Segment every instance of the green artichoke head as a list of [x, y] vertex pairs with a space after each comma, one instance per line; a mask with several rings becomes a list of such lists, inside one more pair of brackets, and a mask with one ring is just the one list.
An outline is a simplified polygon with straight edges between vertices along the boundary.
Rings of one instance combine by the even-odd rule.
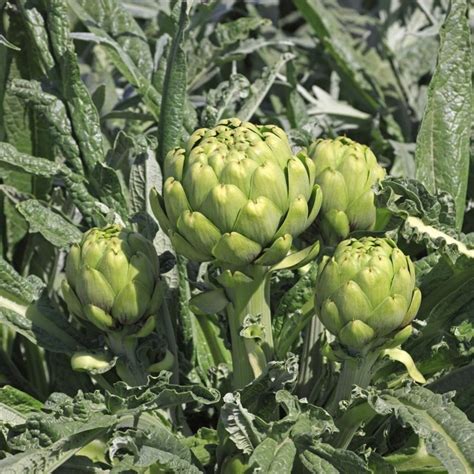
[[396, 338], [402, 329], [410, 325], [419, 308], [421, 300], [421, 292], [415, 285], [415, 271], [413, 263], [390, 239], [366, 237], [359, 240], [349, 239], [341, 242], [337, 247], [332, 257], [324, 257], [320, 265], [315, 291], [315, 298], [317, 315], [328, 330], [337, 337], [338, 341], [351, 352], [359, 352], [365, 348], [374, 347], [387, 341]]
[[162, 196], [152, 190], [151, 204], [162, 229], [168, 234], [177, 252], [195, 261], [216, 261], [226, 267], [242, 267], [250, 264], [271, 265], [280, 261], [290, 250], [292, 240], [311, 224], [320, 209], [322, 198], [319, 186], [315, 184], [315, 164], [304, 152], [293, 156], [286, 134], [280, 128], [270, 125], [255, 125], [235, 118], [222, 121], [213, 129], [199, 129], [192, 134], [185, 149], [178, 148], [170, 152], [165, 159], [164, 169], [165, 179]]
[[376, 209], [374, 203], [374, 195], [373, 186], [385, 176], [385, 170], [378, 164], [375, 156], [370, 148], [345, 137], [339, 137], [335, 139], [318, 139], [308, 148], [308, 155], [313, 159], [316, 169], [316, 183], [320, 185], [323, 195], [323, 200], [321, 213], [318, 219], [318, 224], [322, 237], [327, 244], [334, 245], [344, 239], [354, 230], [370, 230], [374, 227], [376, 219]]
[[162, 295], [159, 283], [159, 260], [152, 243], [139, 234], [122, 228], [116, 224], [102, 228], [93, 228], [84, 234], [81, 242], [72, 246], [66, 261], [66, 278], [63, 282], [62, 288], [63, 296], [71, 313], [81, 319], [87, 320], [102, 330], [110, 331], [135, 325], [141, 329], [152, 328], [160, 305]]

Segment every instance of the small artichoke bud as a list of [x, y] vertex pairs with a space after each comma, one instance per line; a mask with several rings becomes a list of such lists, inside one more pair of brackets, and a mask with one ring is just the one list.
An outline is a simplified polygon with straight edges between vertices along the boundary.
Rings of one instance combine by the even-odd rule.
[[322, 196], [319, 186], [314, 182], [316, 174], [314, 162], [304, 153], [293, 154], [285, 132], [274, 125], [256, 125], [234, 118], [221, 121], [214, 129], [198, 129], [191, 135], [185, 148], [172, 150], [167, 156], [164, 163], [165, 179], [162, 197], [154, 189], [151, 194], [151, 205], [161, 227], [169, 236], [177, 252], [195, 261], [215, 261], [223, 267], [232, 268], [244, 267], [249, 264], [264, 265], [273, 265], [281, 261], [287, 254], [293, 240], [313, 222], [320, 209]]
[[112, 359], [108, 354], [104, 353], [94, 354], [86, 352], [77, 352], [72, 355], [71, 360], [71, 366], [73, 370], [85, 372], [94, 372], [100, 373], [108, 370], [110, 367]]
[[332, 257], [325, 256], [321, 262], [315, 290], [316, 294], [315, 298], [317, 315], [328, 330], [337, 337], [340, 343], [352, 352], [359, 352], [368, 347], [372, 347], [397, 340], [402, 342], [412, 332], [409, 328], [420, 306], [422, 293], [415, 286], [415, 270], [410, 258], [398, 249], [392, 240], [384, 238], [365, 237], [359, 240], [349, 239], [341, 242], [337, 247]]
[[161, 301], [159, 286], [159, 261], [153, 245], [139, 234], [123, 229], [119, 226], [113, 225], [101, 229], [94, 228], [85, 233], [81, 242], [72, 247], [66, 261], [66, 279], [62, 285], [63, 296], [71, 313], [75, 316], [87, 320], [103, 332], [114, 331], [137, 324], [137, 332], [148, 321], [154, 321]]
[[374, 197], [373, 186], [385, 177], [385, 170], [378, 164], [375, 156], [368, 147], [345, 137], [339, 137], [335, 139], [316, 140], [308, 149], [308, 155], [313, 159], [316, 170], [316, 183], [320, 185], [323, 195], [323, 201], [318, 223], [319, 230], [325, 242], [330, 245], [335, 245], [348, 236], [350, 232], [357, 230], [372, 230], [376, 220], [376, 209], [374, 203]]

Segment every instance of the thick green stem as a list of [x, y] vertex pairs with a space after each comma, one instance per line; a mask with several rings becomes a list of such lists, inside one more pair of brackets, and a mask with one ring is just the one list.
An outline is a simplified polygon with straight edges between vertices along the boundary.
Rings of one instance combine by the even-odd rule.
[[125, 336], [120, 333], [110, 333], [108, 336], [108, 343], [113, 353], [118, 356], [116, 367], [115, 366], [117, 373], [122, 380], [131, 386], [146, 385], [148, 378], [147, 372], [137, 359], [136, 355], [137, 341], [135, 338]]
[[[373, 374], [373, 368], [375, 363], [380, 355], [380, 351], [374, 351], [366, 354], [361, 357], [348, 359], [343, 362], [341, 373], [339, 377], [334, 396], [329, 404], [326, 408], [333, 415], [337, 412], [340, 401], [349, 399], [354, 385], [365, 388], [370, 384]], [[346, 448], [349, 444], [360, 426], [360, 422], [348, 423], [343, 423], [340, 427], [336, 420], [336, 424], [340, 431], [335, 437], [334, 444], [337, 447]]]
[[[226, 290], [230, 301], [227, 310], [231, 335], [233, 368], [233, 382], [234, 388], [241, 388], [249, 383], [261, 374], [266, 365], [273, 357], [273, 344], [270, 303], [270, 284], [266, 268], [253, 266], [245, 272], [254, 279], [249, 283], [240, 283]], [[256, 329], [254, 333], [250, 328], [250, 333], [244, 337], [241, 333], [244, 321], [248, 315], [255, 319], [259, 319], [258, 326], [262, 328], [261, 332]]]

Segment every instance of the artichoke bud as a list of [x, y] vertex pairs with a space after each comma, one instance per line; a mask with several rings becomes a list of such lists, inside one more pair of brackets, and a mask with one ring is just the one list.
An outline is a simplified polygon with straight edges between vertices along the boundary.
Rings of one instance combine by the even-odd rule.
[[181, 148], [176, 148], [168, 152], [167, 160], [165, 160], [165, 174], [179, 180], [182, 179], [184, 162], [185, 158], [185, 151]]
[[99, 329], [103, 331], [107, 331], [114, 326], [114, 321], [110, 315], [101, 308], [90, 304], [86, 304], [83, 309], [85, 315], [87, 319]]
[[104, 353], [100, 353], [94, 354], [80, 351], [73, 354], [71, 358], [71, 365], [72, 369], [76, 371], [89, 372], [96, 372], [100, 373], [107, 370], [111, 367], [111, 363], [112, 359], [108, 354]]
[[[385, 177], [385, 171], [377, 162], [375, 157], [368, 147], [357, 143], [345, 137], [339, 137], [334, 140], [316, 140], [308, 149], [308, 155], [313, 159], [316, 169], [316, 183], [322, 187], [323, 199], [320, 232], [324, 240], [331, 245], [335, 245], [355, 230], [371, 230], [375, 227], [376, 213], [373, 186]], [[335, 221], [335, 211], [347, 214], [348, 229], [343, 223], [341, 217]], [[332, 218], [327, 216], [332, 212]]]
[[177, 225], [178, 230], [182, 235], [186, 235], [187, 239], [195, 248], [204, 253], [205, 253], [217, 243], [221, 236], [221, 234], [219, 230], [209, 219], [199, 212], [184, 211], [179, 218]]
[[294, 157], [284, 131], [275, 126], [255, 125], [235, 118], [222, 121], [213, 129], [200, 129], [192, 134], [183, 150], [168, 154], [165, 160], [165, 180], [162, 199], [155, 191], [151, 193], [152, 207], [161, 226], [165, 226], [176, 251], [193, 260], [200, 261], [215, 261], [223, 267], [236, 269], [250, 264], [267, 265], [269, 261], [275, 264], [287, 254], [287, 245], [312, 223], [320, 209], [322, 198], [321, 192], [315, 183], [316, 167], [312, 160], [303, 152]]
[[82, 261], [91, 268], [95, 268], [103, 256], [106, 247], [102, 240], [91, 240], [86, 242], [82, 249]]
[[115, 296], [113, 290], [101, 272], [92, 268], [85, 264], [80, 272], [76, 290], [80, 300], [83, 302], [89, 301], [94, 302], [96, 306], [106, 309], [110, 308], [113, 304], [114, 298]]
[[81, 252], [80, 246], [78, 244], [74, 244], [71, 248], [66, 261], [65, 270], [66, 275], [69, 285], [73, 288], [75, 288], [75, 284], [77, 280], [77, 276], [80, 270]]
[[175, 230], [177, 220], [183, 211], [191, 209], [185, 192], [181, 183], [173, 178], [168, 178], [164, 184], [164, 201], [167, 214], [172, 228]]
[[128, 283], [116, 297], [112, 310], [113, 317], [124, 325], [129, 325], [136, 322], [143, 316], [151, 297], [149, 292], [149, 288], [144, 287], [140, 282], [135, 280], [135, 281]]
[[123, 326], [131, 326], [139, 322], [136, 327], [127, 329], [128, 335], [143, 328], [142, 318], [157, 315], [162, 299], [159, 289], [159, 260], [153, 245], [141, 235], [114, 225], [101, 228], [95, 228], [85, 233], [80, 244], [72, 247], [66, 261], [66, 280], [62, 285], [64, 298], [71, 313], [90, 322], [103, 332], [120, 331]]
[[66, 303], [69, 312], [78, 317], [83, 317], [82, 312], [82, 307], [80, 302], [73, 290], [71, 288], [66, 280], [62, 280], [62, 294], [63, 298]]
[[308, 200], [311, 192], [311, 188], [309, 180], [308, 172], [304, 165], [298, 158], [293, 158], [288, 161], [288, 171], [289, 193], [289, 199], [291, 200], [300, 194], [304, 196], [306, 200]]
[[194, 163], [184, 175], [183, 185], [191, 191], [188, 194], [189, 205], [194, 209], [199, 209], [209, 193], [214, 187], [218, 185], [218, 179], [212, 167], [206, 164]]
[[370, 343], [375, 337], [375, 333], [373, 329], [369, 326], [363, 322], [359, 320], [355, 320], [348, 323], [340, 330], [338, 337], [340, 341], [343, 345], [352, 349], [358, 351], [362, 349]]
[[390, 239], [366, 237], [359, 240], [353, 239], [342, 241], [336, 248], [332, 258], [325, 257], [320, 265], [315, 287], [315, 305], [318, 316], [327, 329], [338, 338], [340, 343], [352, 352], [359, 351], [392, 343], [411, 322], [416, 315], [421, 301], [421, 292], [415, 286], [415, 279], [411, 272], [413, 268], [411, 260], [400, 251]]
[[249, 237], [253, 240], [263, 245], [271, 241], [278, 228], [281, 217], [281, 212], [271, 200], [263, 196], [259, 196], [256, 200], [249, 200], [243, 207], [239, 215], [235, 224], [234, 229], [238, 232]]
[[350, 233], [350, 223], [347, 215], [345, 212], [335, 209], [330, 209], [324, 216], [321, 220], [320, 224], [322, 232], [327, 235], [333, 235], [336, 241], [343, 239]]
[[116, 294], [127, 284], [128, 262], [124, 253], [113, 248], [109, 248], [105, 252], [97, 268], [97, 269], [105, 278]]

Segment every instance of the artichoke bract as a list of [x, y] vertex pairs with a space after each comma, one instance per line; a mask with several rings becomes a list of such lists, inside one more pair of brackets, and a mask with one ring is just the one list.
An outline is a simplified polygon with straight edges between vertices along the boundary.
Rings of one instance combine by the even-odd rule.
[[149, 333], [154, 327], [157, 313], [162, 300], [162, 295], [159, 284], [159, 260], [152, 243], [139, 234], [122, 228], [114, 224], [104, 228], [94, 228], [85, 233], [80, 243], [72, 246], [66, 261], [66, 278], [62, 285], [63, 296], [71, 313], [78, 318], [89, 321], [102, 331], [114, 331], [126, 328], [130, 332], [136, 330]]
[[328, 330], [337, 337], [338, 341], [350, 351], [355, 352], [375, 347], [396, 336], [404, 328], [410, 325], [417, 313], [421, 302], [421, 292], [415, 285], [415, 271], [413, 263], [390, 239], [384, 238], [365, 237], [359, 240], [349, 238], [338, 245], [332, 257], [323, 257], [316, 282], [316, 294], [315, 298], [317, 315]]
[[165, 158], [163, 197], [154, 189], [151, 196], [152, 207], [161, 227], [169, 236], [177, 252], [195, 261], [216, 261], [224, 267], [240, 267], [251, 264], [272, 265], [283, 259], [290, 250], [293, 239], [310, 225], [320, 209], [322, 198], [319, 186], [314, 184], [316, 169], [312, 160], [303, 152], [293, 156], [286, 134], [278, 127], [271, 125], [256, 125], [236, 119], [228, 119], [220, 122], [214, 129], [198, 129], [190, 136], [185, 149], [179, 148], [172, 150]]
[[313, 159], [316, 169], [316, 183], [320, 185], [323, 195], [322, 209], [318, 221], [318, 227], [323, 238], [326, 243], [333, 245], [344, 239], [354, 230], [370, 230], [374, 227], [376, 219], [376, 208], [374, 204], [374, 195], [373, 186], [385, 176], [385, 170], [378, 164], [375, 156], [370, 148], [345, 137], [339, 137], [335, 139], [318, 139], [308, 149], [308, 155]]

